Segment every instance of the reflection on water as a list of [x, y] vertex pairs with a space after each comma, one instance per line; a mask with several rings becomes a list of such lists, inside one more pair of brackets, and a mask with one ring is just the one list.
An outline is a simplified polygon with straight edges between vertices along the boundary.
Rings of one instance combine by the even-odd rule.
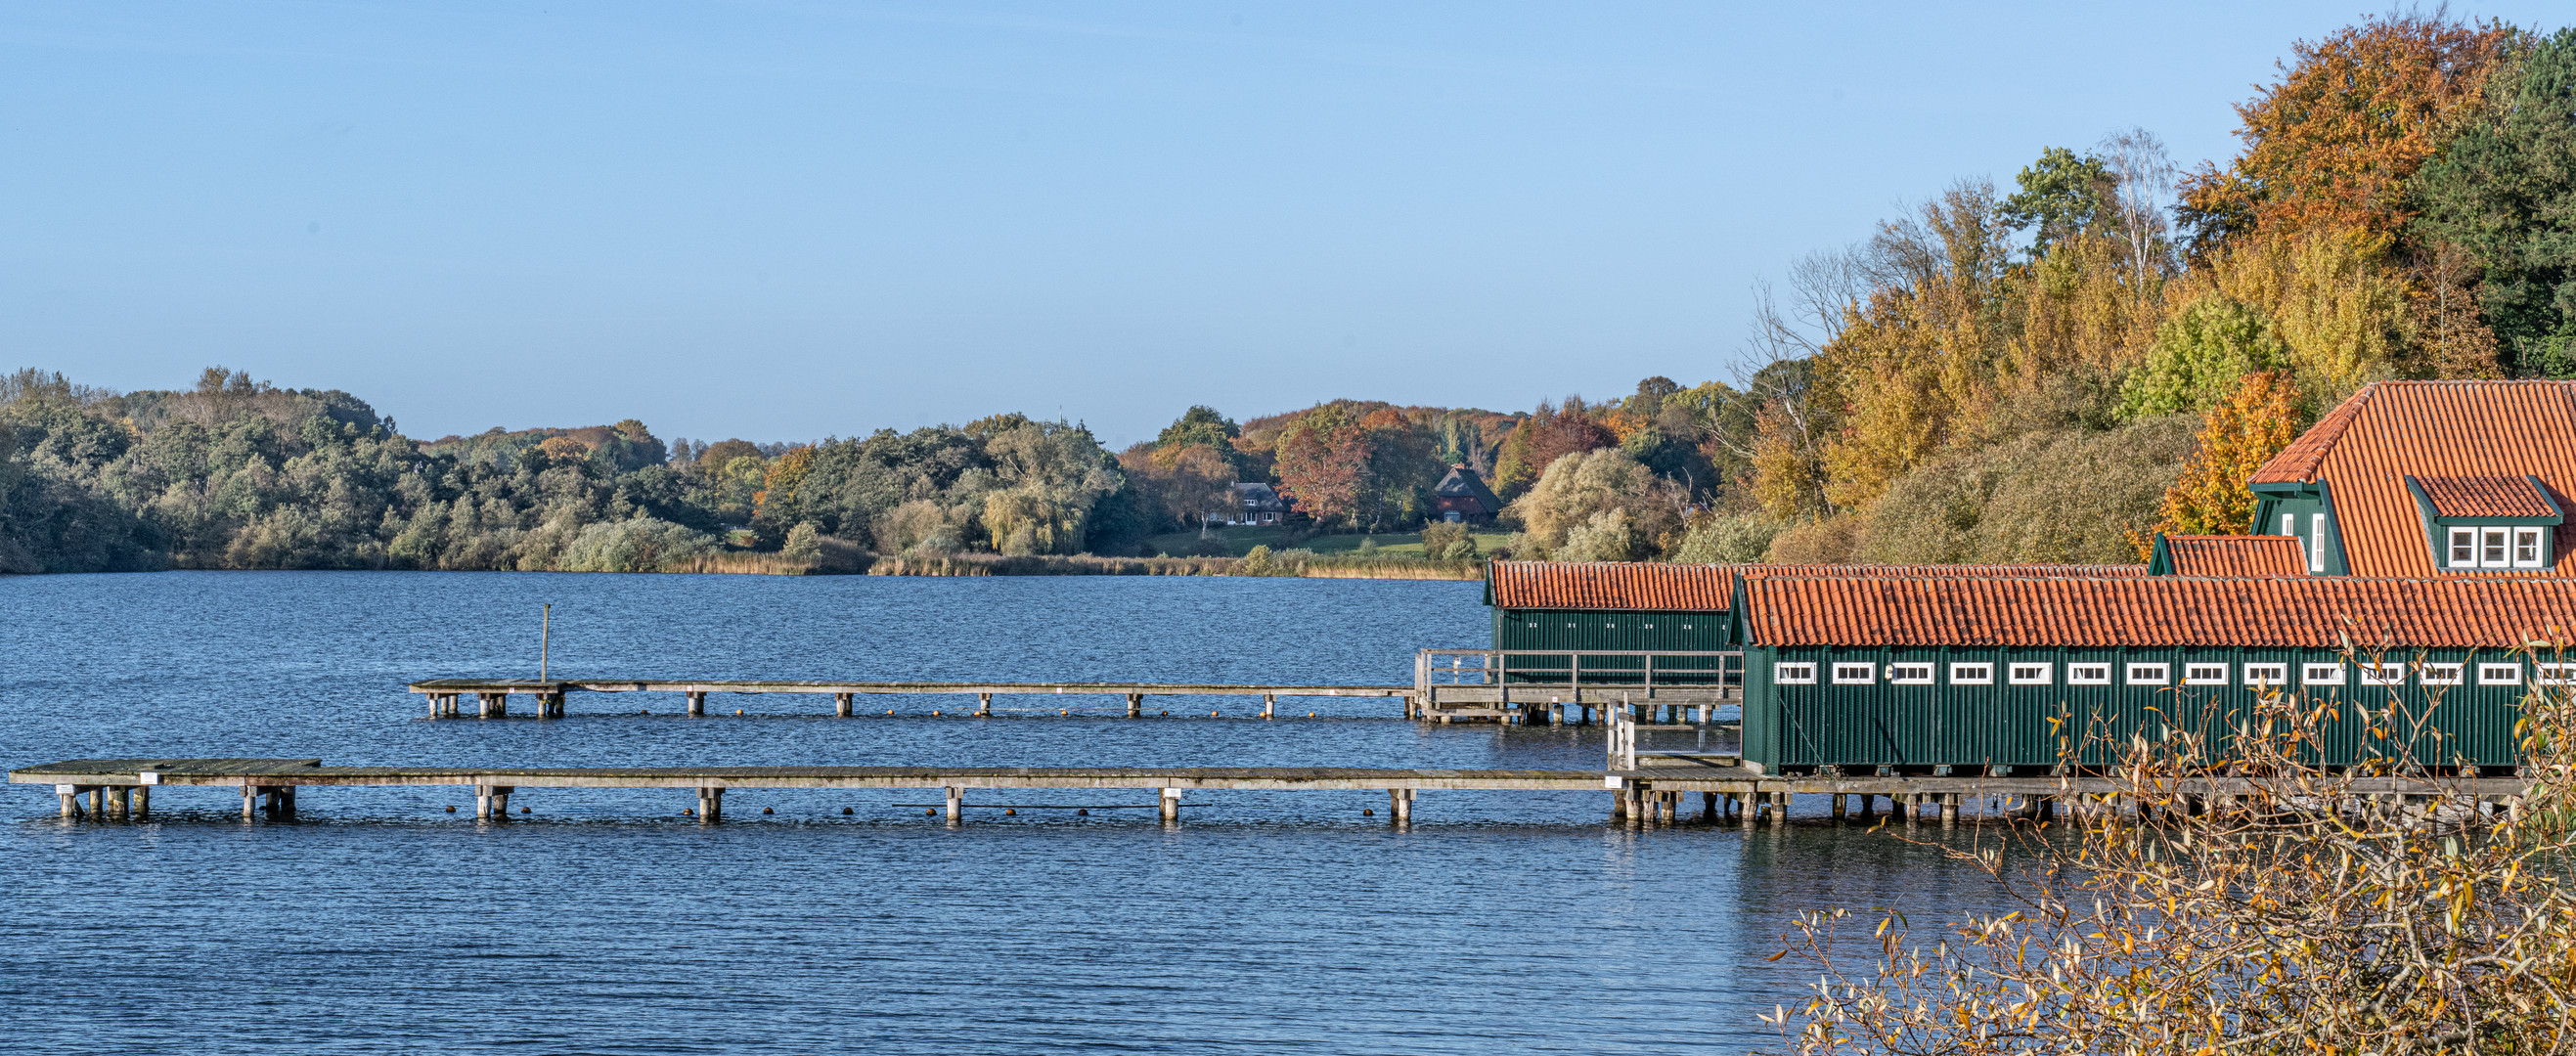
[[[1075, 1047], [1172, 1052], [1622, 1052], [1766, 1044], [1752, 1013], [1796, 997], [1795, 972], [1764, 963], [1793, 912], [1822, 904], [1905, 906], [1932, 917], [1991, 896], [1973, 874], [1886, 837], [1801, 824], [1786, 831], [1691, 827], [1634, 834], [1604, 826], [1608, 794], [1423, 793], [1410, 832], [1388, 831], [1383, 793], [1201, 793], [1177, 830], [1138, 810], [975, 812], [955, 831], [922, 818], [917, 791], [732, 791], [722, 827], [691, 824], [686, 790], [523, 790], [510, 823], [475, 823], [467, 789], [305, 789], [296, 824], [241, 825], [231, 789], [161, 789], [149, 825], [62, 825], [48, 788], [0, 789], [10, 1030], [25, 1051], [1056, 1052]], [[673, 765], [677, 764], [1272, 765], [1599, 767], [1597, 731], [1408, 725], [1388, 699], [1285, 699], [1270, 723], [1248, 698], [1155, 699], [1175, 717], [1125, 720], [1121, 699], [996, 698], [997, 719], [954, 718], [973, 698], [861, 698], [861, 718], [833, 719], [829, 697], [713, 697], [707, 719], [680, 719], [677, 696], [574, 694], [564, 721], [427, 721], [410, 679], [534, 674], [537, 604], [554, 602], [553, 668], [559, 675], [1395, 684], [1408, 678], [1415, 648], [1483, 645], [1488, 623], [1475, 583], [1185, 578], [938, 579], [458, 574], [177, 574], [0, 579], [0, 745], [11, 765], [75, 757], [222, 755], [320, 758], [335, 764]], [[1134, 792], [1006, 791], [969, 802], [1115, 806], [1152, 800]]]

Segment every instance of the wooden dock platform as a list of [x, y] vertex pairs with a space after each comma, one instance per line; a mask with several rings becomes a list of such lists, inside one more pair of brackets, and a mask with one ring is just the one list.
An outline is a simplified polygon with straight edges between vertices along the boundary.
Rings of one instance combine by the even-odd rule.
[[[2019, 802], [2024, 810], [2043, 811], [2060, 795], [2101, 796], [2119, 791], [2108, 779], [2040, 776], [1766, 776], [1745, 768], [1732, 756], [1671, 753], [1640, 757], [1635, 768], [1615, 770], [1457, 769], [1306, 767], [873, 767], [831, 766], [601, 767], [492, 767], [324, 766], [319, 759], [189, 758], [71, 760], [13, 769], [11, 783], [54, 786], [61, 816], [107, 820], [146, 817], [154, 786], [238, 787], [244, 816], [294, 817], [297, 787], [471, 787], [478, 818], [506, 814], [510, 795], [524, 788], [685, 788], [697, 790], [696, 816], [705, 823], [720, 820], [725, 789], [943, 789], [949, 821], [958, 821], [969, 789], [1154, 789], [1163, 821], [1178, 822], [1182, 795], [1192, 791], [1386, 791], [1391, 822], [1409, 823], [1414, 799], [1421, 791], [1608, 792], [1613, 822], [1633, 826], [1682, 822], [1685, 796], [1700, 792], [1702, 819], [1752, 824], [1784, 821], [1793, 795], [1830, 795], [1830, 821], [1867, 820], [1879, 796], [1906, 825], [1921, 819], [1957, 824], [1964, 803], [1983, 797]], [[2444, 794], [2499, 799], [2522, 795], [2524, 782], [2513, 777], [2434, 782], [2402, 777], [2360, 781], [2355, 793], [2401, 795]], [[2242, 789], [2225, 779], [2211, 781], [2206, 793], [2223, 796]]]

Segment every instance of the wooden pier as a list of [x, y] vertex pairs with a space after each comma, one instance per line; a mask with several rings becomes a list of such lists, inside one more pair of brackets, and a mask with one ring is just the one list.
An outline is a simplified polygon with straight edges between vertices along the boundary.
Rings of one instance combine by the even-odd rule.
[[940, 695], [977, 697], [977, 717], [991, 717], [994, 696], [1123, 697], [1126, 717], [1143, 717], [1143, 700], [1150, 696], [1258, 696], [1262, 703], [1260, 718], [1274, 719], [1279, 697], [1367, 697], [1401, 699], [1404, 716], [1415, 717], [1413, 687], [1397, 686], [947, 681], [761, 681], [610, 679], [509, 680], [443, 679], [411, 683], [408, 691], [428, 697], [431, 718], [461, 717], [463, 698], [476, 698], [475, 717], [507, 718], [511, 695], [535, 697], [537, 718], [562, 718], [567, 694], [575, 692], [621, 693], [645, 692], [682, 694], [686, 716], [704, 716], [706, 696], [713, 693], [827, 695], [834, 699], [836, 716], [854, 717], [856, 697], [879, 695]]
[[[149, 816], [151, 790], [162, 785], [238, 788], [243, 819], [295, 817], [297, 788], [308, 786], [471, 788], [478, 818], [505, 816], [511, 796], [527, 789], [636, 788], [693, 789], [694, 815], [703, 823], [721, 820], [726, 789], [923, 789], [943, 792], [948, 822], [961, 820], [967, 790], [1030, 789], [1151, 790], [1163, 822], [1178, 823], [1184, 794], [1195, 791], [1385, 791], [1390, 823], [1408, 824], [1421, 791], [1607, 793], [1612, 823], [1641, 827], [1697, 821], [1749, 825], [1785, 823], [1794, 795], [1830, 796], [1829, 823], [1870, 824], [1883, 797], [1891, 822], [1961, 824], [1964, 805], [1999, 799], [2017, 816], [2047, 816], [2060, 796], [2109, 797], [2120, 790], [2108, 779], [2040, 776], [1765, 776], [1745, 769], [1731, 755], [1640, 754], [1629, 767], [1612, 770], [1290, 768], [962, 767], [650, 767], [644, 768], [330, 767], [314, 759], [237, 758], [72, 760], [12, 770], [11, 783], [54, 786], [61, 817], [125, 821]], [[2356, 794], [2473, 796], [2484, 801], [2521, 796], [2525, 782], [2512, 778], [2445, 780], [2374, 778], [2356, 783]], [[2213, 778], [2201, 792], [2215, 797], [2243, 793], [2243, 782]], [[1693, 791], [1701, 795], [1697, 820], [1690, 817], [1685, 801]]]

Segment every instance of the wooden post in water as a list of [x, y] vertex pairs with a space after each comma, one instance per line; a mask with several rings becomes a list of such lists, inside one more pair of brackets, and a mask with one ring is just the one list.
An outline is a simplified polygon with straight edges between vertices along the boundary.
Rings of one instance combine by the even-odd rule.
[[476, 800], [475, 805], [475, 817], [479, 819], [487, 819], [491, 817], [493, 812], [493, 791], [492, 786], [478, 784], [475, 789]]
[[1159, 790], [1159, 820], [1166, 825], [1178, 824], [1180, 818], [1179, 810], [1183, 789], [1166, 787]]
[[136, 819], [140, 820], [148, 817], [151, 785], [138, 785], [133, 789], [134, 799], [133, 813]]
[[1272, 720], [1275, 716], [1275, 710], [1276, 694], [1265, 693], [1262, 698], [1263, 702], [1261, 718], [1265, 720]]
[[992, 693], [980, 693], [979, 698], [979, 707], [975, 717], [982, 718], [989, 718], [991, 714], [991, 707]]
[[854, 710], [854, 695], [850, 693], [834, 693], [836, 713], [837, 717], [852, 717]]
[[1400, 827], [1409, 825], [1411, 808], [1415, 790], [1409, 789], [1389, 788], [1391, 823]]
[[1127, 712], [1127, 717], [1132, 718], [1141, 717], [1141, 710], [1142, 694], [1136, 693], [1126, 694]]
[[1944, 828], [1954, 827], [1958, 822], [1961, 798], [1958, 792], [1942, 793], [1940, 807], [1941, 823]]
[[506, 718], [508, 693], [503, 692], [478, 692], [479, 705], [478, 718]]
[[[76, 786], [56, 785], [59, 804], [59, 817], [63, 819], [72, 819], [79, 815]], [[66, 792], [65, 789], [74, 789]]]
[[960, 822], [962, 815], [962, 788], [958, 786], [945, 786], [945, 810], [944, 821], [953, 826]]
[[113, 814], [117, 820], [131, 820], [133, 815], [133, 786], [120, 785], [114, 788], [112, 798]]
[[1831, 795], [1830, 810], [1830, 816], [1833, 823], [1840, 824], [1846, 819], [1846, 795], [1838, 792]]
[[686, 699], [686, 715], [690, 717], [703, 717], [706, 693], [701, 691], [689, 691], [684, 694]]

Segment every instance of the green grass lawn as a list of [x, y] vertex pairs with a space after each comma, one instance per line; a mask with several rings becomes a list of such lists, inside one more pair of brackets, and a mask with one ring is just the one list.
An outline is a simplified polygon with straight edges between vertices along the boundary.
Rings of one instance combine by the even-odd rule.
[[[1364, 540], [1374, 540], [1380, 553], [1422, 556], [1419, 533], [1334, 534], [1314, 536], [1299, 540], [1290, 530], [1274, 527], [1218, 527], [1210, 531], [1210, 540], [1226, 548], [1226, 556], [1242, 556], [1255, 545], [1269, 545], [1274, 551], [1298, 546], [1324, 555], [1348, 554], [1359, 550]], [[1200, 543], [1199, 533], [1194, 530], [1153, 537], [1146, 541], [1145, 553], [1189, 556]], [[1471, 533], [1481, 553], [1509, 543], [1511, 532], [1481, 531]]]

